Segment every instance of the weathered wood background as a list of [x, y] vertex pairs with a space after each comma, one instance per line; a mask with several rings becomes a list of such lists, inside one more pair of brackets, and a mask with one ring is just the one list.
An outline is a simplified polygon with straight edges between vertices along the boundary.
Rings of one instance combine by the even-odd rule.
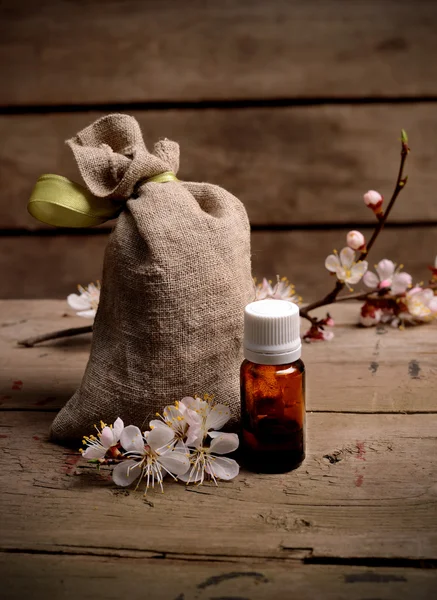
[[26, 202], [35, 179], [43, 172], [55, 172], [79, 179], [64, 140], [102, 114], [112, 111], [127, 112], [139, 119], [148, 143], [164, 136], [180, 141], [182, 156], [180, 178], [218, 183], [239, 196], [246, 205], [253, 227], [253, 263], [255, 276], [288, 275], [307, 300], [325, 291], [330, 282], [321, 262], [334, 247], [342, 247], [347, 229], [360, 227], [368, 236], [374, 218], [362, 203], [361, 194], [371, 187], [388, 196], [397, 173], [400, 128], [408, 130], [412, 151], [408, 165], [409, 183], [393, 213], [391, 227], [374, 248], [371, 264], [385, 256], [401, 261], [419, 282], [427, 277], [426, 265], [435, 258], [437, 234], [437, 143], [437, 3], [431, 0], [305, 0], [185, 0], [86, 0], [44, 0], [21, 3], [4, 0], [0, 6], [0, 186], [0, 298], [63, 297], [77, 285], [99, 278], [108, 228], [74, 234], [41, 226], [26, 213]]

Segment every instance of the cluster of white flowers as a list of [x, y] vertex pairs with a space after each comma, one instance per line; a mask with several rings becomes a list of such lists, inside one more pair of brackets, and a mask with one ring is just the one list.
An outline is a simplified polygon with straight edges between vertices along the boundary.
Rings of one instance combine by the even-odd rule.
[[381, 322], [389, 324], [395, 328], [407, 324], [417, 324], [431, 321], [437, 317], [437, 297], [432, 288], [425, 288], [419, 285], [413, 287], [411, 274], [401, 271], [402, 265], [398, 266], [390, 260], [384, 258], [375, 266], [376, 274], [369, 271], [365, 274], [363, 281], [366, 286], [377, 292], [377, 296], [369, 297], [361, 308], [360, 323], [364, 326], [368, 327], [376, 325]]
[[142, 432], [134, 425], [125, 426], [119, 417], [113, 425], [107, 426], [102, 421], [96, 435], [85, 436], [83, 442], [87, 449], [81, 451], [83, 457], [99, 464], [117, 463], [113, 470], [113, 480], [117, 485], [125, 487], [138, 480], [137, 486], [144, 480], [147, 489], [157, 484], [163, 491], [163, 479], [167, 474], [186, 483], [203, 483], [207, 477], [217, 483], [217, 479], [230, 480], [239, 474], [239, 466], [236, 461], [224, 456], [238, 449], [239, 442], [237, 434], [223, 432], [219, 431], [230, 418], [230, 411], [227, 406], [213, 402], [213, 398], [205, 394], [204, 399], [196, 397], [186, 397], [165, 408], [162, 415], [150, 422], [150, 430]]

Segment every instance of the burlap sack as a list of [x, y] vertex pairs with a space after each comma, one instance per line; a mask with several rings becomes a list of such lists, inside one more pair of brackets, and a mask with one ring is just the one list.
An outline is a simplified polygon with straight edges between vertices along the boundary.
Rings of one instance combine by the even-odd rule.
[[80, 387], [53, 421], [51, 436], [58, 440], [76, 439], [93, 431], [93, 424], [103, 420], [111, 424], [118, 415], [127, 423], [145, 428], [149, 420], [166, 405], [187, 395], [210, 393], [220, 402], [230, 405], [234, 422], [239, 416], [239, 368], [242, 358], [243, 311], [253, 294], [250, 261], [250, 231], [246, 212], [240, 201], [224, 189], [211, 184], [173, 181], [162, 183], [137, 183], [166, 171], [178, 172], [180, 147], [169, 139], [158, 142], [151, 153], [146, 149], [138, 123], [132, 116], [110, 115], [100, 119], [67, 142], [72, 150], [86, 185], [94, 195], [120, 202], [121, 211], [107, 246], [104, 261], [100, 304], [95, 320], [90, 358]]

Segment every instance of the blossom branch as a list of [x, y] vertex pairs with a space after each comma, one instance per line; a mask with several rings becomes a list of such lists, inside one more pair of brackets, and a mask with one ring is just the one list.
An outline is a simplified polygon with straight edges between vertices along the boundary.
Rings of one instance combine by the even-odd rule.
[[[401, 158], [399, 170], [394, 190], [388, 205], [384, 213], [377, 212], [378, 223], [367, 245], [361, 251], [357, 260], [358, 263], [367, 257], [368, 254], [385, 225], [396, 200], [400, 193], [407, 183], [407, 176], [403, 176], [405, 164], [409, 151], [407, 133], [401, 129]], [[321, 299], [313, 302], [301, 308], [300, 313], [301, 316], [311, 322], [312, 325], [317, 325], [318, 319], [308, 314], [314, 309], [340, 301], [356, 299], [362, 299], [363, 294], [353, 295], [339, 299], [337, 297], [339, 293], [345, 288], [345, 282], [337, 280], [333, 289]]]
[[91, 325], [87, 326], [79, 327], [60, 330], [44, 334], [25, 339], [17, 342], [21, 346], [28, 347], [32, 347], [37, 344], [47, 341], [66, 337], [70, 337], [78, 335], [92, 332], [93, 326]]

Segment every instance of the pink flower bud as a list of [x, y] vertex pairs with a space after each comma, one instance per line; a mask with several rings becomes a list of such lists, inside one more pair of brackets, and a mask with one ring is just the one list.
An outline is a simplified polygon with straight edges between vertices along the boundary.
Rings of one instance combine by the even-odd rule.
[[378, 192], [374, 190], [369, 190], [363, 197], [365, 204], [370, 208], [377, 214], [381, 212], [381, 208], [383, 201], [383, 196]]
[[362, 233], [358, 231], [354, 230], [351, 230], [347, 235], [347, 245], [354, 250], [359, 250], [364, 248], [365, 246], [365, 239]]

